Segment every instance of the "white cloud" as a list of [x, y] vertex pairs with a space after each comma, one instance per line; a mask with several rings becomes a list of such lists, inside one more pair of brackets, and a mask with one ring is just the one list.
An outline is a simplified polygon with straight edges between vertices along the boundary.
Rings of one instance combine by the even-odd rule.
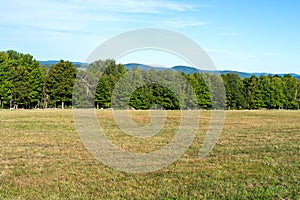
[[[86, 45], [90, 48], [113, 35], [126, 31], [134, 29], [147, 27], [168, 28], [181, 29], [179, 28], [204, 26], [206, 23], [198, 19], [198, 9], [208, 5], [200, 5], [197, 1], [155, 0], [147, 0], [143, 1], [137, 0], [39, 0], [29, 0], [25, 1], [13, 0], [1, 0], [0, 13], [0, 39], [2, 48], [14, 48], [17, 50], [27, 51], [37, 55], [48, 56], [59, 54], [56, 49], [60, 49], [66, 55], [76, 55], [80, 52], [87, 53], [82, 50]], [[79, 48], [70, 48], [70, 46], [75, 46]]]
[[[164, 10], [178, 11], [176, 12], [194, 11], [199, 7], [202, 5], [193, 4], [189, 4], [184, 2], [173, 1], [167, 0], [163, 1], [153, 0], [143, 0], [145, 1], [137, 0], [113, 0], [115, 1], [109, 0], [75, 0], [76, 4], [81, 6], [79, 7], [84, 8], [92, 9], [96, 8], [100, 8], [104, 10], [122, 13], [160, 13], [166, 11]], [[71, 2], [75, 2], [73, 1], [68, 1]]]
[[168, 20], [163, 20], [158, 22], [158, 25], [165, 27], [176, 28], [180, 28], [193, 27], [202, 26], [207, 24], [206, 22], [193, 20], [179, 19], [170, 19]]
[[[44, 30], [61, 32], [70, 33], [74, 30], [74, 33], [89, 32], [98, 32], [100, 26], [103, 30], [107, 24], [115, 26], [119, 23], [121, 27], [125, 24], [137, 27], [136, 24], [144, 26], [142, 27], [155, 25], [176, 28], [180, 28], [196, 26], [201, 26], [206, 23], [192, 19], [187, 20], [175, 19], [166, 19], [166, 14], [186, 13], [195, 11], [200, 7], [206, 6], [193, 3], [187, 3], [184, 1], [177, 1], [165, 0], [161, 1], [155, 0], [147, 0], [143, 1], [137, 0], [117, 0], [113, 1], [109, 0], [48, 0], [43, 1], [35, 0], [22, 1], [16, 0], [12, 0], [7, 3], [2, 4], [0, 11], [0, 25], [7, 24], [22, 27], [34, 27], [38, 30]], [[84, 29], [90, 29], [87, 31]]]

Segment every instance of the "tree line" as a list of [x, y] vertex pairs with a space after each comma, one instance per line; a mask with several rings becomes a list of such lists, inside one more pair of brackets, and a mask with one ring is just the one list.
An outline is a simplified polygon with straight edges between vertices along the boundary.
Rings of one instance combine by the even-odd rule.
[[24, 54], [11, 50], [4, 52], [0, 52], [0, 108], [9, 108], [14, 109], [23, 108], [27, 109], [36, 108], [40, 108], [59, 107], [63, 108], [66, 106], [71, 107], [72, 103], [72, 93], [77, 71], [71, 62], [61, 60], [61, 61], [54, 65], [51, 65], [50, 69], [40, 65], [30, 54]]
[[[116, 64], [114, 60], [100, 60], [91, 64], [85, 69], [77, 70], [71, 62], [62, 60], [48, 68], [40, 65], [31, 55], [19, 53], [12, 50], [0, 53], [0, 108], [61, 108], [82, 107], [111, 108], [126, 109], [130, 108], [137, 109], [209, 109], [222, 108], [223, 103], [227, 109], [299, 109], [300, 99], [300, 81], [290, 75], [282, 77], [274, 75], [246, 78], [242, 79], [235, 73], [218, 75], [206, 73], [186, 74], [170, 70], [158, 71], [154, 70], [146, 71], [135, 68], [129, 71], [121, 64]], [[215, 87], [215, 85], [224, 85], [224, 87]], [[226, 97], [221, 95], [224, 89]], [[72, 95], [77, 97], [75, 101]]]
[[[212, 109], [212, 97], [211, 93], [216, 93], [215, 97], [217, 97], [216, 102], [226, 102], [226, 109], [299, 109], [300, 101], [300, 81], [290, 75], [286, 75], [282, 77], [275, 75], [262, 76], [258, 77], [254, 75], [252, 77], [242, 79], [235, 73], [217, 75], [207, 73], [203, 74], [199, 73], [186, 74], [170, 70], [164, 71], [157, 71], [153, 70], [147, 71], [141, 70], [137, 68], [133, 68], [130, 73], [131, 78], [136, 82], [153, 78], [158, 79], [170, 79], [170, 77], [178, 77], [171, 79], [171, 83], [180, 86], [176, 96], [168, 87], [155, 83], [155, 79], [151, 85], [151, 80], [146, 81], [146, 83], [132, 92], [130, 98], [124, 100], [124, 102], [129, 101], [129, 106], [136, 109], [148, 109], [155, 105], [159, 105], [167, 109], [180, 109], [178, 96], [186, 102], [181, 108], [186, 109]], [[118, 94], [113, 95], [118, 79], [123, 76], [127, 71], [122, 64], [116, 66], [113, 62], [103, 73], [102, 77], [97, 86], [95, 97], [95, 103], [97, 108], [111, 108], [112, 98]], [[220, 88], [209, 87], [211, 82], [220, 82], [216, 85], [224, 84], [226, 96], [226, 99], [220, 95], [218, 96]], [[192, 88], [195, 95], [189, 95], [188, 85], [181, 81], [183, 76]], [[133, 82], [125, 86], [126, 82], [124, 82], [117, 87], [129, 88], [134, 84]], [[117, 89], [118, 93], [121, 90]], [[213, 107], [218, 109], [218, 106]]]

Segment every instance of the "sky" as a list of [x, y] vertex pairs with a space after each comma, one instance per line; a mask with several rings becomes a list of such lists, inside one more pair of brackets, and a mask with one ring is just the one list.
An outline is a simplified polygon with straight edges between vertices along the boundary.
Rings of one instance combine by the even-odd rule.
[[[0, 0], [0, 51], [5, 51], [11, 49], [32, 55], [38, 60], [67, 60], [84, 62], [91, 52], [101, 44], [112, 37], [127, 31], [143, 28], [158, 28], [172, 30], [188, 37], [200, 45], [207, 53], [219, 70], [233, 70], [247, 72], [292, 73], [300, 73], [300, 1], [296, 0], [197, 0], [193, 1], [157, 0], [30, 0], [23, 1], [16, 0]], [[116, 60], [122, 63], [137, 62], [170, 67], [187, 63], [180, 58], [162, 51], [140, 50]]]

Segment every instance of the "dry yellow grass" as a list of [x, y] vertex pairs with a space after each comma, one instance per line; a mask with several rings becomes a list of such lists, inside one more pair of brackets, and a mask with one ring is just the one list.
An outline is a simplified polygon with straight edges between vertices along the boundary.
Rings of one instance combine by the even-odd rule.
[[[251, 198], [288, 199], [299, 199], [300, 167], [299, 163], [300, 141], [300, 111], [228, 111], [223, 132], [212, 152], [205, 158], [199, 159], [197, 155], [210, 120], [210, 111], [201, 111], [200, 126], [194, 142], [187, 151], [179, 160], [167, 167], [155, 172], [143, 174], [129, 174], [107, 167], [93, 157], [83, 146], [75, 128], [71, 110], [28, 110], [10, 111], [0, 110], [0, 138], [0, 199], [7, 199], [103, 199], [115, 199], [148, 198], [152, 199], [165, 198], [186, 198], [245, 199]], [[119, 145], [125, 150], [136, 152], [148, 152], [162, 147], [171, 140], [178, 125], [178, 111], [168, 111], [168, 118], [165, 129], [153, 138], [143, 139], [136, 139], [121, 132], [113, 121], [111, 111], [99, 110], [96, 115], [107, 131], [107, 135], [115, 144]], [[141, 125], [149, 124], [149, 116], [147, 111], [131, 111], [132, 119]]]

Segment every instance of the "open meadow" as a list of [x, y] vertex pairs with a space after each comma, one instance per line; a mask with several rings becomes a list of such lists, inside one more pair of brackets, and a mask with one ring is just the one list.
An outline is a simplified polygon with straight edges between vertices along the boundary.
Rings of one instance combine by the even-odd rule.
[[[92, 156], [84, 147], [76, 131], [74, 123], [72, 110], [0, 110], [0, 199], [148, 199], [283, 199], [300, 199], [300, 111], [271, 110], [273, 111], [226, 111], [226, 119], [223, 131], [214, 149], [203, 159], [198, 158], [198, 153], [210, 121], [210, 111], [201, 111], [200, 126], [194, 141], [187, 151], [174, 163], [160, 170], [154, 172], [141, 174], [128, 174], [106, 166]], [[178, 111], [167, 111], [167, 120], [165, 128], [158, 134], [151, 138], [145, 139], [136, 139], [121, 132], [115, 124], [110, 110], [97, 110], [97, 117], [105, 129], [108, 138], [126, 151], [139, 152], [148, 152], [158, 149], [171, 141], [178, 126], [178, 121], [180, 116]], [[148, 111], [131, 111], [132, 119], [143, 126], [149, 123]]]

